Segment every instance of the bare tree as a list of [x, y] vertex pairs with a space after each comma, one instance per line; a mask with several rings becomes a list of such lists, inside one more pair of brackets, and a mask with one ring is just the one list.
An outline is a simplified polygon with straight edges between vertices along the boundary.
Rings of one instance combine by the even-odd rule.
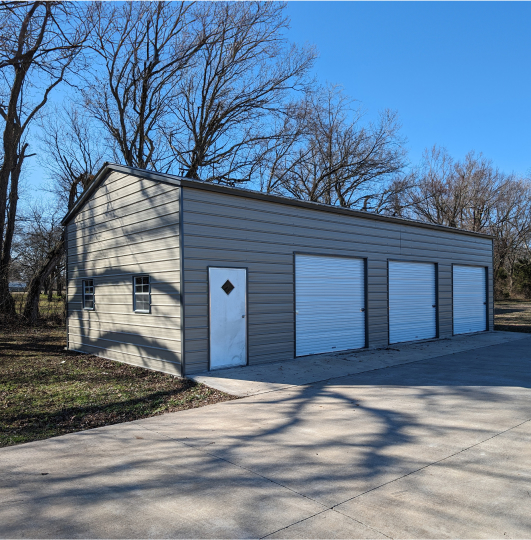
[[[103, 164], [104, 150], [88, 121], [78, 109], [67, 105], [48, 116], [41, 122], [42, 132], [42, 142], [45, 149], [45, 158], [44, 163], [49, 172], [51, 183], [51, 190], [56, 196], [60, 208], [68, 212], [74, 205], [77, 199], [89, 186], [95, 177], [96, 172]], [[25, 261], [32, 260], [27, 254], [38, 254], [33, 258], [31, 277], [22, 317], [28, 322], [33, 323], [39, 319], [39, 298], [42, 287], [51, 276], [58, 276], [65, 257], [65, 231], [59, 228], [53, 215], [51, 219], [44, 220], [40, 211], [33, 211], [31, 223], [26, 225], [25, 239], [36, 240], [32, 249], [26, 241]]]
[[[39, 300], [42, 283], [49, 277], [52, 272], [56, 270], [61, 261], [64, 256], [64, 237], [61, 237], [51, 248], [46, 254], [42, 262], [39, 270], [33, 277], [30, 282], [22, 316], [25, 321], [31, 324], [35, 324], [39, 317]], [[64, 235], [64, 230], [62, 234]]]
[[403, 184], [394, 181], [405, 165], [405, 152], [396, 113], [389, 111], [381, 112], [378, 122], [362, 125], [362, 110], [336, 86], [329, 86], [310, 93], [301, 104], [302, 111], [296, 116], [302, 124], [289, 149], [280, 158], [276, 153], [269, 170], [262, 182], [263, 189], [268, 192], [284, 194], [301, 199], [365, 210], [385, 212], [392, 199], [392, 191]]
[[402, 200], [408, 216], [424, 221], [494, 235], [494, 274], [497, 278], [503, 268], [509, 277], [508, 288], [512, 288], [512, 276], [515, 263], [519, 258], [528, 257], [531, 238], [531, 181], [500, 172], [490, 161], [480, 154], [468, 153], [462, 161], [454, 161], [444, 148], [434, 147], [425, 151], [422, 163], [412, 174], [414, 187], [407, 190]]
[[466, 201], [464, 186], [457, 184], [454, 168], [454, 162], [446, 149], [434, 146], [429, 150], [424, 151], [422, 161], [418, 168], [412, 172], [414, 188], [407, 193], [407, 206], [412, 208], [413, 217], [423, 221], [455, 227], [460, 227]]
[[208, 38], [196, 28], [204, 26], [199, 21], [207, 15], [210, 8], [208, 4], [197, 6], [188, 2], [149, 2], [139, 1], [121, 3], [101, 2], [95, 3], [95, 30], [91, 43], [91, 48], [95, 56], [94, 68], [88, 77], [86, 85], [82, 90], [86, 109], [100, 124], [106, 132], [116, 161], [124, 161], [127, 165], [166, 171], [171, 163], [170, 154], [163, 138], [161, 129], [174, 98], [173, 86], [179, 75], [188, 65]]
[[463, 194], [462, 199], [467, 202], [464, 204], [462, 220], [465, 228], [477, 232], [483, 231], [496, 220], [496, 215], [497, 206], [500, 201], [500, 190], [504, 191], [514, 180], [513, 176], [504, 174], [494, 167], [491, 161], [486, 159], [480, 153], [477, 157], [474, 152], [469, 152], [462, 162], [456, 162], [454, 169], [455, 170], [456, 184]]
[[501, 173], [486, 157], [471, 152], [466, 155], [463, 161], [454, 161], [445, 148], [434, 147], [429, 150], [425, 150], [421, 164], [413, 173], [415, 186], [407, 194], [409, 205], [416, 217], [428, 222], [466, 229], [477, 232], [484, 232], [490, 225], [494, 219], [500, 191], [513, 178]]
[[49, 189], [59, 201], [65, 212], [70, 210], [78, 198], [90, 184], [94, 178], [95, 173], [102, 167], [108, 149], [103, 145], [98, 132], [83, 112], [71, 102], [57, 107], [41, 121], [41, 139], [42, 145], [43, 165], [47, 169], [50, 182]]
[[0, 240], [1, 244], [0, 265], [0, 311], [9, 316], [14, 314], [14, 306], [8, 285], [8, 277], [18, 198], [18, 183], [28, 146], [24, 139], [27, 130], [46, 104], [52, 91], [62, 82], [80, 51], [87, 34], [87, 28], [79, 12], [85, 9], [76, 5], [59, 2], [3, 2], [0, 7], [0, 29], [2, 33], [0, 40], [0, 115], [4, 121], [3, 138], [3, 162], [0, 168]]
[[509, 277], [508, 288], [511, 292], [513, 288], [513, 278], [515, 266], [519, 259], [529, 260], [531, 243], [531, 180], [518, 178], [510, 176], [506, 182], [498, 188], [495, 207], [490, 217], [490, 222], [486, 230], [495, 237], [494, 252], [494, 268], [495, 276], [499, 277], [503, 268]]
[[64, 266], [62, 262], [64, 254], [64, 232], [60, 224], [60, 216], [62, 212], [57, 209], [50, 209], [41, 204], [34, 204], [25, 215], [21, 216], [21, 230], [18, 235], [18, 241], [16, 247], [16, 263], [23, 271], [25, 278], [29, 281], [28, 290], [23, 311], [23, 317], [27, 322], [35, 323], [39, 316], [38, 304], [41, 291], [44, 286], [46, 292], [51, 296], [52, 278], [55, 274], [56, 280], [60, 275]]
[[57, 209], [52, 209], [40, 202], [35, 202], [18, 216], [19, 227], [14, 248], [14, 260], [24, 281], [29, 282], [42, 265], [49, 253], [55, 246], [62, 236], [62, 228], [60, 224], [60, 217], [62, 213]]
[[285, 4], [269, 2], [247, 2], [241, 3], [221, 2], [215, 4], [208, 16], [203, 18], [202, 34], [209, 37], [176, 82], [175, 99], [172, 103], [173, 121], [166, 127], [166, 135], [177, 164], [186, 177], [231, 185], [252, 180], [260, 165], [262, 157], [284, 138], [284, 120], [290, 109], [290, 101], [293, 91], [303, 89], [308, 82], [308, 72], [315, 58], [315, 51], [311, 48], [299, 48], [288, 43], [284, 35], [288, 22], [285, 13]]

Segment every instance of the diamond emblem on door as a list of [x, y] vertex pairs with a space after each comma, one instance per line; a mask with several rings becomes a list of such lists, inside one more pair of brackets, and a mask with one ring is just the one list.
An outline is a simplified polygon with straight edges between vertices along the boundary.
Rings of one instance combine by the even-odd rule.
[[233, 291], [235, 287], [234, 286], [228, 279], [222, 286], [223, 291], [228, 295]]

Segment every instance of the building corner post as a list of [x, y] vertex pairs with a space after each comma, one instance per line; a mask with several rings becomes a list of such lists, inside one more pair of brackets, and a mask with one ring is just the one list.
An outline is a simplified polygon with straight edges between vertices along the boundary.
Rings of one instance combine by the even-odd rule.
[[184, 190], [182, 184], [179, 188], [179, 228], [178, 232], [179, 238], [179, 272], [180, 306], [180, 327], [181, 349], [181, 377], [186, 377], [185, 358], [185, 305], [184, 282], [185, 284], [184, 275], [184, 245], [183, 222], [183, 198]]

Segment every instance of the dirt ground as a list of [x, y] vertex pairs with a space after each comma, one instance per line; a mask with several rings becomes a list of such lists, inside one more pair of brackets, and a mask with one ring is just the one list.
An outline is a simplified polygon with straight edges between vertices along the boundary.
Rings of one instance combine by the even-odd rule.
[[153, 416], [164, 413], [198, 407], [235, 398], [227, 394], [190, 380], [92, 356], [65, 351], [65, 328], [41, 327], [12, 330], [0, 329], [0, 447], [32, 441], [72, 432]]

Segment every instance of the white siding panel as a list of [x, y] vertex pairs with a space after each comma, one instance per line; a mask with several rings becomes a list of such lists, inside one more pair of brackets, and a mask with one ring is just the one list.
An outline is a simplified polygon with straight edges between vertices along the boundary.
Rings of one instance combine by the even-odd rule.
[[436, 293], [435, 264], [429, 263], [403, 262], [389, 261], [389, 342], [394, 343], [434, 338], [436, 334]]
[[[67, 226], [68, 250], [68, 320], [69, 348], [85, 352], [95, 353], [103, 357], [172, 373], [179, 373], [182, 356], [180, 296], [179, 202], [180, 192], [178, 187], [172, 187], [126, 175], [112, 175], [102, 182], [93, 196]], [[151, 277], [151, 312], [143, 314], [135, 313], [133, 309], [133, 276], [142, 273]], [[83, 311], [81, 303], [81, 284], [83, 279], [93, 279], [95, 286], [95, 311]]]
[[296, 286], [296, 355], [299, 356], [327, 352], [360, 348], [365, 346], [365, 286], [364, 263], [362, 259], [301, 255], [297, 255], [295, 264]]
[[453, 328], [454, 334], [459, 334], [483, 331], [487, 330], [486, 281], [486, 272], [484, 267], [461, 266], [453, 265]]

